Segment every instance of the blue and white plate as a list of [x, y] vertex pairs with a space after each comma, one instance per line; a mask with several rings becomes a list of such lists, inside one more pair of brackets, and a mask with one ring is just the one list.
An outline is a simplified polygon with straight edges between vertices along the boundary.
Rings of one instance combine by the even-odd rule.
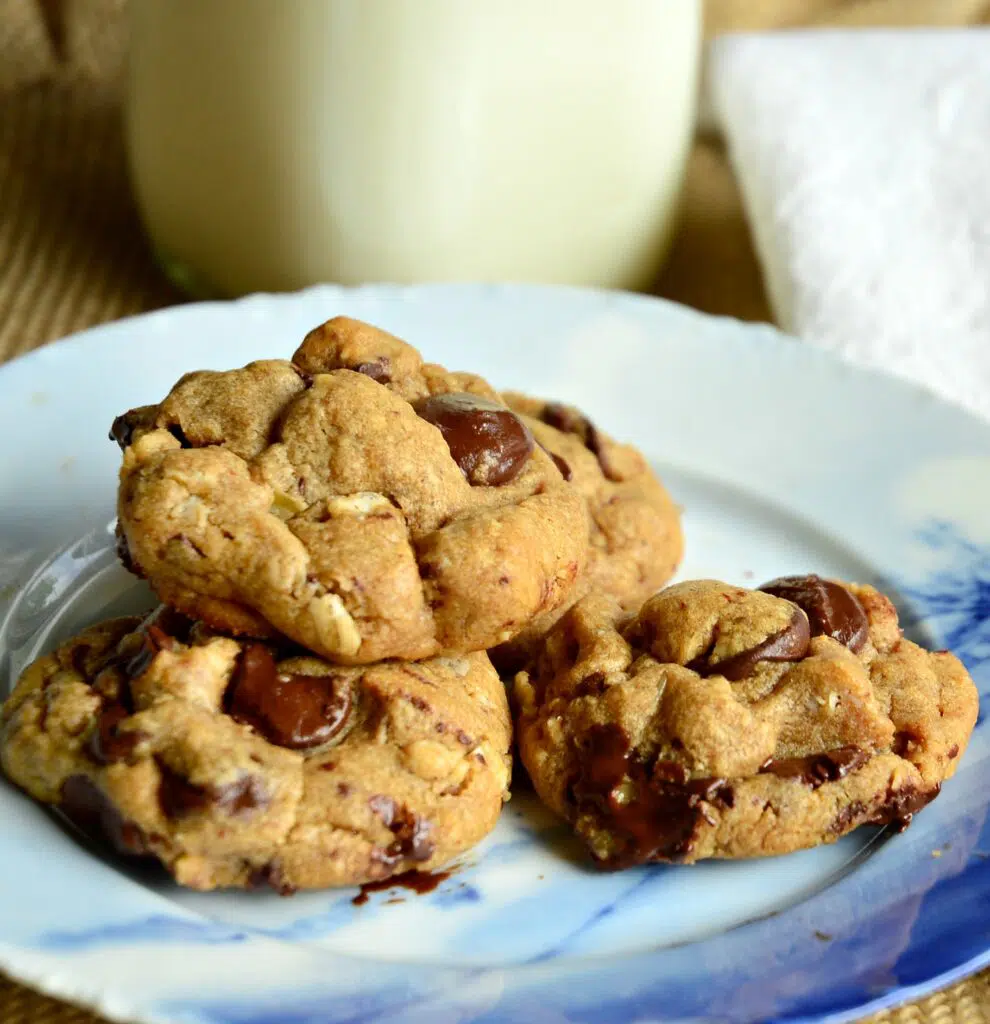
[[[990, 835], [987, 831], [989, 730], [981, 722], [956, 777], [904, 835], [863, 830], [830, 847], [764, 861], [647, 868], [610, 875], [591, 871], [561, 826], [525, 793], [516, 793], [494, 834], [429, 895], [381, 892], [356, 907], [354, 889], [296, 895], [193, 893], [94, 853], [11, 787], [0, 782], [0, 968], [47, 991], [97, 1008], [112, 1019], [191, 1024], [627, 1024], [660, 1021], [839, 1021], [912, 998], [990, 962]], [[7, 687], [26, 660], [88, 621], [150, 604], [149, 593], [115, 565], [109, 546], [118, 453], [105, 434], [115, 413], [159, 398], [182, 372], [199, 367], [227, 368], [260, 357], [289, 355], [308, 328], [339, 312], [366, 319], [406, 337], [435, 361], [485, 374], [494, 384], [575, 402], [610, 432], [644, 448], [684, 507], [688, 550], [681, 577], [714, 576], [747, 585], [784, 573], [814, 571], [879, 583], [891, 593], [917, 639], [959, 653], [986, 695], [990, 681], [990, 427], [904, 383], [852, 368], [771, 329], [709, 318], [660, 301], [627, 295], [515, 286], [441, 286], [413, 288], [314, 289], [301, 294], [176, 308], [103, 327], [34, 353], [0, 370], [0, 687]]]

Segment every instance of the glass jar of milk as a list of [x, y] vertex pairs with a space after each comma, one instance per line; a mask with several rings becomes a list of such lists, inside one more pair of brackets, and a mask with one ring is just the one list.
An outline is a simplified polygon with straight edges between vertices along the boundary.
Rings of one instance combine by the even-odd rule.
[[320, 281], [512, 280], [639, 288], [653, 281], [665, 252], [693, 126], [701, 24], [700, 0], [131, 0], [133, 31], [126, 130], [133, 181], [143, 219], [164, 265], [194, 291], [221, 295], [296, 288]]

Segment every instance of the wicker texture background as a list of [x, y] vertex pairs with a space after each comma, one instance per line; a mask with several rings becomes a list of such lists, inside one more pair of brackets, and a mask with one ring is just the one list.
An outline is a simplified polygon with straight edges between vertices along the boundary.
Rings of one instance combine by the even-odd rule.
[[[183, 300], [157, 269], [142, 233], [128, 187], [120, 120], [126, 41], [125, 0], [0, 0], [0, 362], [84, 327]], [[692, 157], [681, 229], [662, 279], [657, 284], [658, 293], [711, 312], [766, 320], [767, 306], [736, 188], [718, 143], [701, 140]], [[707, 0], [708, 31], [804, 24], [960, 24], [990, 21], [988, 0]], [[990, 971], [919, 1002], [871, 1019], [896, 1024], [990, 1024]], [[0, 976], [0, 1024], [100, 1024], [99, 1017], [43, 996]]]

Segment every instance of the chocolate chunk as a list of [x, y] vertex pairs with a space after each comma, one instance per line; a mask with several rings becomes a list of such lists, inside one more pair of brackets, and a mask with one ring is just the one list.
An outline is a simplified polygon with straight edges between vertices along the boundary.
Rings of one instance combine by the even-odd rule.
[[99, 764], [107, 764], [129, 760], [141, 736], [137, 731], [120, 732], [118, 726], [131, 715], [128, 709], [121, 701], [103, 705], [98, 714], [95, 727], [88, 737], [86, 744], [87, 753]]
[[129, 680], [135, 680], [146, 672], [155, 658], [161, 650], [174, 648], [174, 640], [164, 632], [160, 626], [153, 624], [142, 628], [140, 645], [136, 652], [122, 651], [114, 660]]
[[154, 637], [160, 649], [176, 650], [176, 642], [186, 644], [190, 642], [194, 627], [196, 622], [179, 611], [165, 605], [161, 605], [143, 620], [140, 628], [145, 632], [150, 632], [155, 627]]
[[219, 789], [211, 790], [214, 803], [227, 813], [234, 815], [238, 815], [266, 807], [270, 801], [259, 777], [246, 775]]
[[604, 476], [611, 481], [620, 481], [622, 477], [611, 464], [604, 449], [602, 438], [594, 424], [586, 417], [573, 408], [557, 403], [548, 403], [543, 409], [540, 416], [541, 421], [557, 430], [577, 436], [589, 451], [596, 456]]
[[438, 427], [448, 446], [452, 457], [471, 485], [499, 486], [513, 480], [520, 472], [534, 449], [535, 444], [532, 434], [519, 418], [507, 408], [485, 398], [467, 393], [453, 393], [433, 396], [417, 404], [416, 411], [420, 417]]
[[569, 464], [563, 457], [553, 452], [540, 442], [535, 442], [552, 460], [566, 482], [570, 482], [573, 477], [573, 473]]
[[320, 746], [330, 741], [345, 725], [351, 706], [350, 690], [343, 678], [331, 676], [313, 676], [279, 673], [272, 652], [266, 645], [255, 643], [247, 647], [241, 654], [225, 696], [225, 706], [229, 714], [238, 722], [249, 725], [274, 745], [299, 750]]
[[607, 688], [606, 676], [604, 672], [600, 671], [593, 671], [582, 679], [577, 685], [574, 690], [574, 697], [601, 696], [606, 692]]
[[85, 775], [69, 776], [63, 785], [58, 810], [81, 831], [92, 839], [106, 842], [118, 852], [128, 855], [143, 855], [149, 852], [147, 841], [141, 829], [132, 822], [125, 821], [106, 795]]
[[391, 380], [391, 365], [388, 357], [383, 356], [374, 361], [360, 363], [350, 368], [382, 384], [388, 384]]
[[904, 757], [917, 746], [921, 743], [920, 739], [912, 730], [900, 730], [895, 733], [891, 747], [893, 753], [900, 757]]
[[369, 808], [382, 820], [385, 826], [395, 835], [395, 839], [388, 847], [375, 849], [372, 855], [375, 860], [390, 867], [404, 859], [409, 859], [420, 862], [428, 860], [433, 854], [435, 845], [431, 837], [432, 823], [425, 821], [385, 794], [379, 794], [368, 799]]
[[838, 641], [854, 652], [860, 651], [865, 644], [869, 634], [869, 622], [865, 610], [855, 595], [845, 587], [812, 574], [813, 575], [781, 577], [762, 585], [759, 590], [794, 603], [806, 613], [810, 622], [812, 636], [826, 635]]
[[768, 773], [784, 778], [795, 778], [814, 789], [827, 782], [835, 782], [856, 771], [868, 762], [870, 756], [868, 752], [854, 745], [849, 745], [820, 754], [801, 757], [776, 759], [770, 758], [760, 768], [760, 773]]
[[853, 827], [853, 823], [858, 825], [863, 823], [862, 819], [866, 811], [866, 805], [860, 801], [853, 801], [840, 810], [830, 826], [830, 832], [835, 835], [843, 835]]
[[133, 443], [136, 433], [140, 430], [151, 430], [158, 411], [158, 406], [145, 406], [132, 409], [116, 417], [113, 421], [108, 435], [109, 439], [116, 442], [122, 450], [129, 446]]
[[252, 890], [264, 887], [269, 887], [282, 896], [291, 896], [297, 892], [297, 888], [284, 879], [282, 866], [276, 859], [259, 868], [254, 870], [249, 877], [247, 887]]
[[653, 861], [678, 862], [692, 852], [702, 820], [713, 824], [712, 807], [732, 807], [734, 798], [732, 788], [725, 779], [714, 777], [691, 779], [686, 768], [675, 762], [659, 760], [651, 767], [636, 757], [623, 730], [614, 724], [592, 726], [588, 731], [585, 755], [579, 775], [570, 786], [570, 792], [577, 806], [577, 816], [590, 815], [601, 830], [608, 832], [617, 845], [604, 857], [592, 850], [596, 863], [605, 869], [618, 869]]
[[160, 760], [158, 765], [160, 772], [159, 800], [166, 817], [179, 818], [215, 807], [226, 813], [237, 816], [267, 806], [268, 798], [261, 781], [255, 776], [246, 775], [223, 787], [201, 786], [193, 783]]
[[159, 763], [161, 778], [159, 789], [159, 800], [164, 814], [169, 818], [178, 818], [207, 809], [212, 803], [212, 795], [207, 788], [195, 785], [163, 763]]
[[565, 459], [555, 453], [550, 452], [551, 459], [559, 470], [563, 478], [566, 482], [570, 482], [573, 477], [573, 473], [569, 465]]
[[870, 820], [871, 824], [893, 825], [897, 831], [904, 831], [910, 824], [915, 814], [938, 796], [940, 791], [940, 784], [936, 783], [930, 790], [919, 790], [912, 787], [906, 787], [894, 793], [888, 793], [887, 799]]
[[790, 622], [786, 628], [774, 634], [753, 648], [738, 653], [718, 662], [711, 662], [710, 651], [693, 660], [687, 667], [705, 677], [719, 674], [730, 681], [737, 681], [749, 676], [760, 661], [798, 661], [807, 654], [810, 638], [809, 622], [807, 616], [799, 609], [795, 609]]

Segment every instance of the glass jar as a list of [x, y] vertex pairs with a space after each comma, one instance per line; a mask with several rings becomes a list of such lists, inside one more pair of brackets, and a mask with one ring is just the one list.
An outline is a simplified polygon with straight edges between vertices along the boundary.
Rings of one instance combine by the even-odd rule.
[[164, 265], [192, 291], [221, 295], [292, 289], [322, 281], [511, 280], [638, 288], [654, 281], [667, 245], [694, 122], [701, 21], [700, 0], [272, 0], [131, 0], [133, 30], [126, 126], [133, 185], [147, 230]]

